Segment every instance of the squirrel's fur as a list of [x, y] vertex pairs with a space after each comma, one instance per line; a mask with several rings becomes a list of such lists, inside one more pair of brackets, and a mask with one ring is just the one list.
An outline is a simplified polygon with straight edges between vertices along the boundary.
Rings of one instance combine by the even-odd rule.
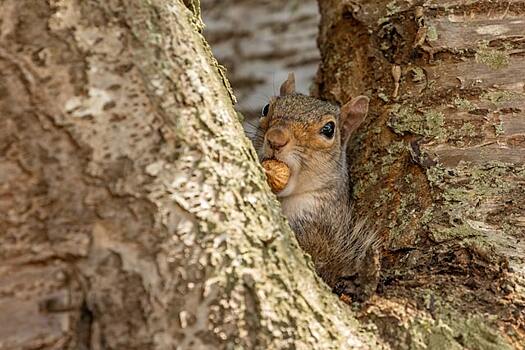
[[[266, 115], [261, 118], [251, 137], [261, 161], [268, 159], [277, 159], [287, 164], [291, 171], [291, 176], [287, 185], [277, 196], [281, 203], [283, 211], [295, 233], [301, 247], [312, 257], [316, 270], [325, 282], [334, 288], [344, 279], [356, 274], [369, 251], [377, 247], [378, 239], [376, 234], [368, 228], [364, 220], [355, 220], [352, 213], [352, 207], [346, 147], [350, 135], [364, 119], [368, 110], [368, 98], [360, 96], [353, 99], [341, 108], [327, 102], [295, 92], [293, 74], [288, 79], [281, 87], [281, 96], [272, 98], [266, 109]], [[331, 139], [320, 132], [321, 128], [331, 122], [335, 124], [335, 130]]]

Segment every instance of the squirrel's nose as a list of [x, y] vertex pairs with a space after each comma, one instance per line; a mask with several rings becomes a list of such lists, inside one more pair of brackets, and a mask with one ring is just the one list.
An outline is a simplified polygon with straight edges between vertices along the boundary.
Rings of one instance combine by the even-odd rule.
[[290, 136], [288, 132], [284, 129], [277, 127], [278, 128], [273, 128], [267, 132], [266, 137], [267, 140], [271, 148], [277, 150], [283, 147], [289, 142], [290, 138]]

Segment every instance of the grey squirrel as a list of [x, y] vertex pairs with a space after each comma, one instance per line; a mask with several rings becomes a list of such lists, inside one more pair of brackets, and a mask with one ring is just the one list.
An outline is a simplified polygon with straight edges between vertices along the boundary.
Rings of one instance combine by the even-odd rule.
[[[257, 152], [260, 161], [277, 160], [287, 165], [290, 171], [290, 177], [285, 187], [276, 193], [283, 211], [303, 250], [311, 255], [316, 270], [323, 280], [338, 294], [346, 294], [358, 299], [363, 299], [362, 284], [358, 275], [361, 270], [370, 268], [371, 251], [377, 251], [378, 241], [377, 234], [368, 228], [364, 220], [356, 220], [353, 216], [346, 148], [350, 136], [363, 122], [368, 112], [369, 98], [365, 96], [356, 96], [340, 108], [328, 102], [295, 92], [295, 80], [292, 72], [281, 86], [279, 96], [271, 98], [269, 104], [265, 105], [255, 130], [249, 135]], [[374, 281], [373, 290], [377, 284], [377, 275]], [[378, 274], [378, 269], [371, 274]]]

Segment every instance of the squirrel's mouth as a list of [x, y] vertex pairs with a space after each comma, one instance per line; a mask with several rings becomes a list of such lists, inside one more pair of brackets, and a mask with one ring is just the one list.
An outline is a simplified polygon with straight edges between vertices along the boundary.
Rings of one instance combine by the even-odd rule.
[[261, 161], [261, 162], [269, 160], [274, 160], [279, 161], [285, 163], [286, 163], [286, 161], [282, 159], [281, 159], [274, 154], [275, 155], [264, 157]]

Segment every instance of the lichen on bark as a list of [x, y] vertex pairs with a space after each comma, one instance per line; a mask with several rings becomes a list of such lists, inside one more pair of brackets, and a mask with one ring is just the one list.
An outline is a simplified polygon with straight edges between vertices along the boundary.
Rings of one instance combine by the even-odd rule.
[[[525, 338], [523, 310], [524, 252], [521, 242], [525, 233], [522, 222], [525, 199], [522, 174], [524, 145], [523, 140], [524, 83], [518, 73], [525, 61], [516, 49], [523, 27], [524, 8], [518, 4], [492, 6], [482, 1], [432, 1], [415, 4], [403, 1], [334, 1], [319, 1], [322, 18], [319, 41], [322, 59], [318, 80], [320, 95], [344, 104], [345, 96], [366, 93], [371, 96], [371, 117], [351, 144], [352, 175], [359, 213], [376, 217], [385, 237], [385, 247], [378, 298], [370, 303], [363, 316], [372, 320], [382, 335], [394, 348], [430, 348], [443, 345], [455, 348], [520, 348]], [[400, 80], [393, 76], [393, 66], [401, 71]], [[398, 95], [393, 94], [396, 80], [399, 84]], [[480, 324], [487, 314], [492, 321]], [[466, 18], [458, 13], [470, 13]]]

